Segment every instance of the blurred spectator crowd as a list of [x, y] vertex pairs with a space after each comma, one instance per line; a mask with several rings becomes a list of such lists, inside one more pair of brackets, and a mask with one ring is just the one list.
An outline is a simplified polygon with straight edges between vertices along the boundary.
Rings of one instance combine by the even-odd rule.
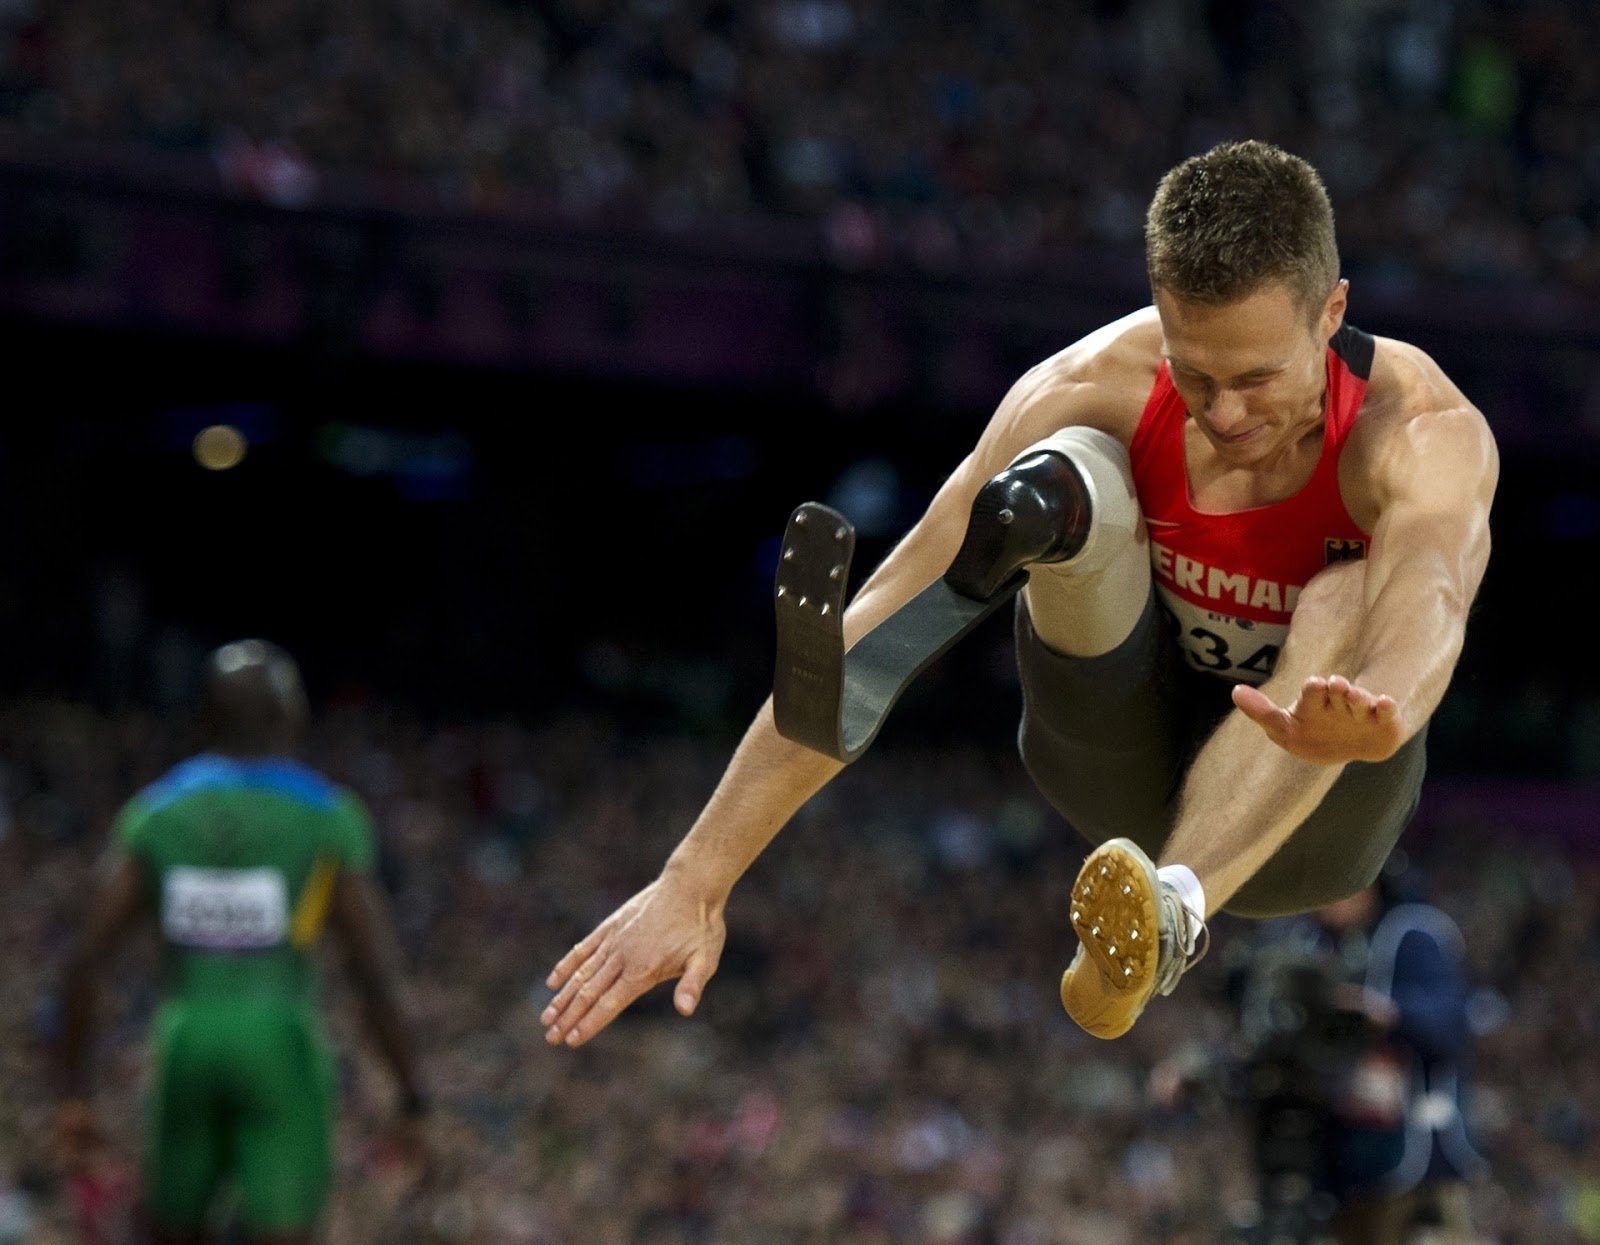
[[[1218, 921], [1218, 948], [1122, 1042], [1095, 1043], [1061, 1015], [1054, 986], [1070, 948], [1061, 903], [1083, 849], [1035, 797], [1010, 754], [881, 748], [812, 801], [734, 891], [723, 967], [694, 1020], [675, 1018], [658, 990], [586, 1049], [551, 1050], [537, 1025], [547, 969], [577, 937], [651, 876], [712, 788], [729, 745], [685, 734], [633, 735], [599, 718], [427, 723], [384, 705], [348, 702], [323, 713], [307, 757], [363, 794], [379, 826], [382, 877], [400, 926], [424, 1063], [438, 1098], [431, 1169], [421, 1177], [385, 1139], [391, 1090], [365, 1049], [338, 963], [329, 964], [329, 1018], [344, 1055], [343, 1111], [331, 1245], [409, 1240], [490, 1245], [913, 1242], [923, 1245], [1202, 1245], [1247, 1216], [1253, 1181], [1244, 1119], [1225, 1099], [1162, 1108], [1148, 1085], [1155, 1061], [1215, 1045], [1232, 1026], [1223, 988], [1229, 953], [1247, 927]], [[181, 718], [36, 701], [0, 707], [0, 951], [8, 1005], [0, 1013], [0, 1241], [118, 1245], [135, 1149], [143, 1029], [155, 997], [150, 949], [133, 952], [109, 999], [98, 1095], [109, 1143], [100, 1166], [68, 1182], [51, 1155], [47, 1058], [56, 1028], [54, 986], [87, 876], [117, 804], [191, 747]], [[1600, 1062], [1600, 861], [1463, 816], [1457, 824], [1419, 827], [1404, 841], [1432, 896], [1467, 932], [1478, 1043], [1473, 1125], [1493, 1171], [1472, 1193], [1484, 1241], [1545, 1245], [1600, 1240]]]
[[1066, 256], [1139, 246], [1145, 205], [1159, 175], [1175, 161], [1224, 137], [1267, 137], [1309, 157], [1329, 180], [1349, 260], [1403, 285], [1419, 277], [1600, 286], [1599, 63], [1591, 48], [1600, 11], [1592, 0], [1205, 0], [1104, 0], [1088, 5], [1044, 5], [1025, 0], [910, 4], [868, 0], [555, 0], [540, 4], [503, 0], [252, 0], [0, 0], [0, 120], [22, 132], [209, 154], [232, 184], [286, 205], [312, 201], [326, 177], [358, 169], [391, 185], [422, 181], [441, 202], [490, 210], [520, 207], [582, 219], [711, 228], [746, 219], [795, 218], [824, 231], [840, 258], [863, 265], [901, 257], [936, 269], [964, 262], [1036, 268]]

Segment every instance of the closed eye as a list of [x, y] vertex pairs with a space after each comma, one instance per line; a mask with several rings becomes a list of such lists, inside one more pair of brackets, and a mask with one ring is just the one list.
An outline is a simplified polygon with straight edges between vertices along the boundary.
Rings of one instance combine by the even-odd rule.
[[[1281, 376], [1285, 369], [1280, 366], [1240, 374], [1221, 387], [1232, 389], [1245, 389], [1258, 387]], [[1169, 359], [1168, 364], [1170, 374], [1176, 382], [1189, 386], [1215, 387], [1219, 383]]]

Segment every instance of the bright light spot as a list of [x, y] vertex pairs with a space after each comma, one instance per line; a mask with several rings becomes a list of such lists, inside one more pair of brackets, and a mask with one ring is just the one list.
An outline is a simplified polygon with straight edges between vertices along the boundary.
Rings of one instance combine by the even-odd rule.
[[246, 455], [248, 444], [240, 430], [232, 425], [220, 424], [207, 427], [200, 431], [193, 441], [193, 453], [198, 464], [207, 470], [218, 471], [230, 469], [238, 465]]

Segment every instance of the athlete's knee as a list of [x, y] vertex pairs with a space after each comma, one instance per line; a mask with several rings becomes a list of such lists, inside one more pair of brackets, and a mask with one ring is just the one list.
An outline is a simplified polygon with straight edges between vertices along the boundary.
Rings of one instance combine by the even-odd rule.
[[987, 601], [1018, 569], [1058, 578], [1094, 576], [1117, 566], [1143, 542], [1143, 523], [1127, 451], [1114, 437], [1094, 429], [1069, 426], [1021, 450], [1004, 470], [987, 480], [974, 497], [964, 540], [944, 578], [960, 594]]
[[1058, 562], [1040, 564], [1041, 568], [1078, 574], [1093, 574], [1118, 562], [1130, 544], [1143, 541], [1143, 523], [1127, 449], [1114, 437], [1099, 430], [1079, 425], [1061, 429], [1021, 453], [1014, 462], [1037, 452], [1055, 453], [1073, 465], [1084, 483], [1088, 498], [1089, 526], [1081, 547], [1072, 557]]

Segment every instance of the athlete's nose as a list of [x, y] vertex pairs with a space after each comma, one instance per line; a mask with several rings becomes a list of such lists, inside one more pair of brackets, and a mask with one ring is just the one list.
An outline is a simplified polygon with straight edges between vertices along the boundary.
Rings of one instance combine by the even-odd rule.
[[1214, 431], [1225, 437], [1243, 430], [1243, 425], [1247, 417], [1247, 409], [1242, 395], [1227, 389], [1219, 389], [1213, 393], [1205, 409], [1206, 420]]

